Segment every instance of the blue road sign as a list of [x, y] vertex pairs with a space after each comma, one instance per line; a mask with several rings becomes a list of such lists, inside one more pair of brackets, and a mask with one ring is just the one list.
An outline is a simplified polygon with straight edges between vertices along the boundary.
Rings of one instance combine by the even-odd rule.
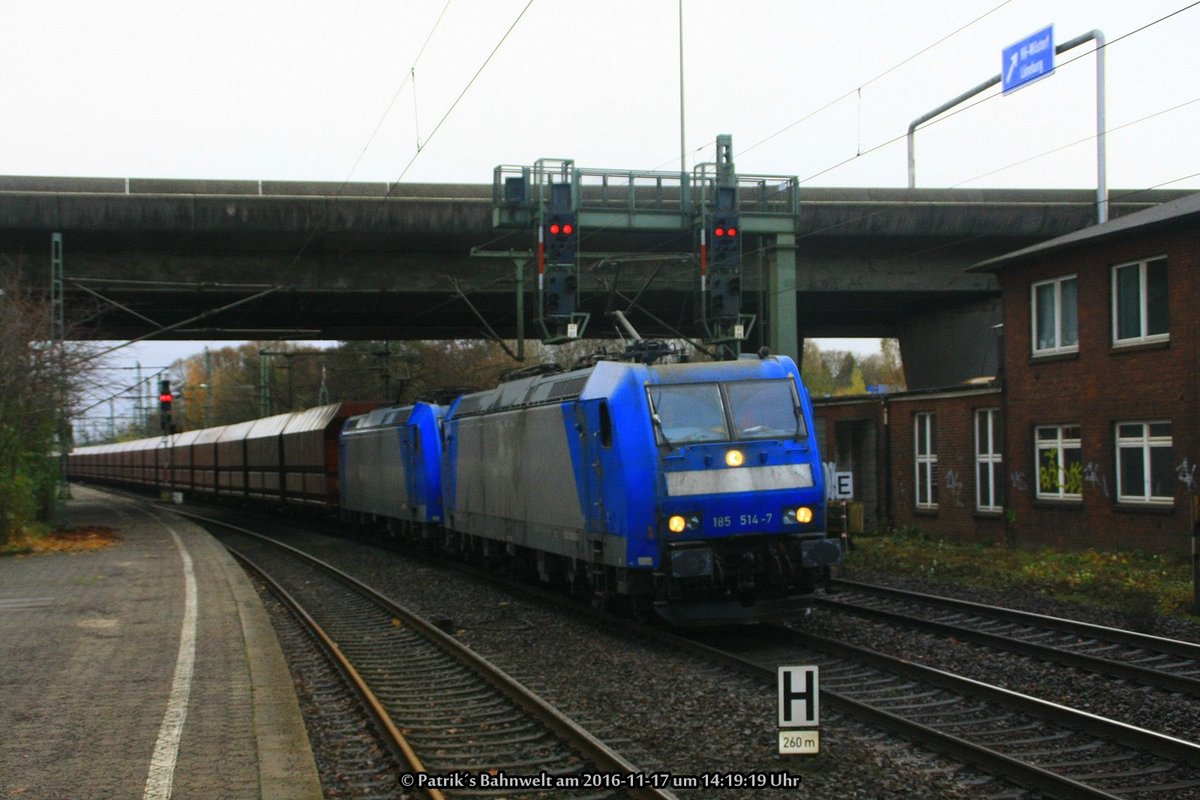
[[1053, 31], [1053, 24], [1003, 49], [1002, 54], [1002, 90], [1006, 94], [1053, 73], [1055, 50]]

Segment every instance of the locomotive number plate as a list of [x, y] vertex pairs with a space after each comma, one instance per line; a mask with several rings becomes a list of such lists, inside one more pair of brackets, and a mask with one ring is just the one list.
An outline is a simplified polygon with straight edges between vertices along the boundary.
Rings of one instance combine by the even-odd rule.
[[711, 517], [711, 524], [713, 528], [718, 530], [727, 529], [747, 529], [771, 524], [775, 516], [774, 512], [764, 512], [760, 513], [750, 513], [719, 515]]

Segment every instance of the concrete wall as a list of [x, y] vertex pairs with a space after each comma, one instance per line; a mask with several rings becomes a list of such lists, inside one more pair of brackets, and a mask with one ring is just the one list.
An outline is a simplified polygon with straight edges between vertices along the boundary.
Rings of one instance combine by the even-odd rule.
[[908, 318], [899, 326], [898, 335], [908, 389], [922, 389], [952, 386], [974, 378], [993, 377], [997, 374], [999, 355], [997, 326], [1001, 324], [1003, 316], [999, 297], [963, 306], [945, 309], [930, 309], [924, 314]]

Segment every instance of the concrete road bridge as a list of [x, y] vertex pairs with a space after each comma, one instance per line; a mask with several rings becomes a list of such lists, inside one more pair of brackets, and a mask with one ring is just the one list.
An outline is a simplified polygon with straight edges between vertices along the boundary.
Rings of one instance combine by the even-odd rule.
[[[67, 316], [87, 318], [74, 335], [110, 339], [423, 339], [537, 336], [533, 228], [505, 228], [501, 184], [383, 184], [78, 178], [0, 176], [0, 264], [18, 266], [35, 285], [49, 285], [54, 252], [59, 252]], [[998, 292], [993, 276], [962, 271], [976, 262], [1094, 223], [1095, 194], [1086, 190], [808, 189], [739, 175], [743, 232], [743, 309], [758, 318], [744, 349], [765, 345], [795, 355], [805, 336], [899, 336], [911, 388], [947, 385], [994, 372]], [[698, 277], [693, 224], [668, 173], [596, 174], [580, 186], [580, 309], [592, 314], [588, 337], [616, 334], [604, 313], [621, 309], [645, 336], [698, 335]], [[1112, 192], [1109, 215], [1115, 217], [1180, 196], [1185, 192]], [[56, 233], [62, 250], [51, 248]]]

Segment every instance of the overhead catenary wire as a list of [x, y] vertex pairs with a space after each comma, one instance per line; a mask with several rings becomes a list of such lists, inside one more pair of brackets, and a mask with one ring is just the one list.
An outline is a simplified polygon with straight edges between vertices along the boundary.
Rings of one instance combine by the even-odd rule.
[[[417, 124], [417, 109], [415, 93], [415, 69], [446, 15], [452, 0], [446, 0], [439, 14], [427, 35], [400, 84], [340, 185], [333, 195], [335, 199], [340, 198], [361, 161], [371, 146], [405, 87], [410, 81], [414, 83], [414, 123]], [[328, 214], [328, 209], [323, 207], [319, 218], [310, 226], [304, 239], [291, 259], [279, 269], [281, 273], [289, 272], [297, 265], [322, 228]], [[509, 28], [450, 108], [439, 122], [439, 128], [465, 94], [534, 1], [528, 0], [515, 21]], [[150, 334], [98, 353], [97, 357], [110, 353], [151, 337], [155, 334]], [[406, 173], [415, 159], [415, 155], [401, 176]], [[422, 148], [418, 138], [417, 155]], [[436, 127], [429, 138], [437, 131]], [[419, 125], [416, 129], [419, 137]], [[390, 195], [390, 188], [385, 197]], [[84, 412], [76, 412], [76, 416]]]
[[[904, 133], [883, 141], [865, 150], [861, 150], [854, 155], [801, 179], [799, 183], [805, 183], [855, 161], [862, 156], [870, 154], [907, 138], [908, 132]], [[1191, 3], [1106, 42], [1102, 47], [1107, 48], [1200, 5], [1200, 0]], [[982, 104], [990, 102], [999, 97], [1003, 97], [1003, 93], [995, 92], [980, 99], [948, 112], [925, 124], [926, 128], [943, 123]], [[1095, 54], [1100, 48], [1082, 53], [1059, 64], [1056, 69], [1068, 66]], [[772, 138], [780, 132], [767, 138]]]
[[437, 123], [430, 132], [423, 143], [418, 143], [416, 151], [384, 195], [385, 198], [390, 197], [394, 187], [401, 182], [423, 151], [457, 107], [462, 100], [503, 45], [532, 5], [535, 0], [528, 1], [508, 28]]
[[1113, 133], [1142, 123], [1200, 102], [1200, 96], [1173, 106], [1156, 111], [1139, 118], [1106, 129], [1100, 134], [1094, 133], [1090, 135], [1008, 164], [985, 172], [951, 185], [951, 188], [957, 188], [1015, 167], [1024, 165], [1053, 154], [1084, 144], [1094, 141], [1099, 135], [1107, 136]]
[[[997, 5], [892, 65], [861, 84], [802, 117], [794, 122], [739, 151], [734, 158], [738, 158], [848, 98], [857, 95], [861, 101], [861, 93], [862, 89], [878, 81], [924, 54], [946, 42], [1008, 5], [1013, 0], [1004, 0]], [[694, 155], [715, 144], [715, 139], [711, 139], [693, 152]], [[673, 162], [673, 158], [662, 163], [660, 167]], [[859, 143], [859, 155], [865, 154]], [[841, 167], [842, 162], [832, 168]], [[861, 115], [859, 124], [861, 129]]]
[[416, 123], [417, 109], [417, 104], [415, 92], [415, 70], [431, 40], [438, 29], [450, 6], [452, 0], [446, 0], [439, 14], [400, 83], [350, 169], [343, 183], [343, 188], [348, 182], [379, 133], [404, 89], [411, 79], [414, 84], [414, 123]]
[[[928, 47], [924, 48], [903, 61], [900, 62], [888, 70], [875, 77], [853, 90], [847, 94], [852, 94], [855, 92], [861, 92], [862, 86], [867, 86], [892, 71], [907, 63], [924, 52], [953, 35], [967, 26], [963, 26], [959, 30], [949, 34]], [[1192, 3], [1153, 22], [1147, 24], [1135, 30], [1130, 32], [1119, 38], [1114, 40], [1110, 44], [1114, 43], [1133, 34], [1152, 26], [1162, 21], [1191, 8], [1200, 3]], [[479, 74], [478, 70], [475, 75], [459, 95], [450, 109], [442, 118], [439, 122], [437, 127], [435, 127], [434, 132], [436, 132], [438, 126], [439, 128], [442, 124], [462, 99], [475, 81]], [[1020, 163], [1038, 158], [1073, 145], [1064, 145], [1051, 151], [1026, 159], [1022, 162], [1017, 162], [1008, 166], [999, 168], [983, 175], [977, 176], [968, 180], [963, 182], [964, 183], [979, 179], [986, 176], [1010, 167]], [[761, 140], [745, 150], [740, 152], [739, 156], [775, 137], [787, 131], [804, 120], [802, 119], [775, 133], [765, 139]], [[406, 175], [419, 154], [424, 144], [428, 144], [428, 138], [423, 143], [418, 140], [418, 145], [417, 152], [405, 167], [397, 181], [398, 183]], [[840, 162], [827, 169], [805, 178], [803, 182], [809, 182], [819, 176], [842, 166], [853, 159], [847, 159], [846, 161]], [[857, 157], [868, 154], [887, 144], [897, 141], [894, 139], [881, 145], [877, 145], [864, 149], [861, 145], [856, 149], [860, 151], [856, 156]], [[305, 248], [308, 246], [312, 239], [312, 237], [319, 233], [319, 230], [314, 229], [308, 240], [306, 240], [300, 251], [290, 263], [289, 266], [294, 265], [303, 253]], [[415, 77], [415, 66], [410, 68], [409, 73], [406, 77], [405, 81], [397, 91], [397, 96], [399, 96], [405, 85]], [[370, 146], [379, 129], [378, 125], [365, 146], [364, 145], [363, 152], [365, 153]], [[992, 13], [1006, 4], [1007, 3], [1002, 3], [989, 11], [981, 17], [968, 24], [969, 25], [976, 21]], [[503, 44], [504, 39], [501, 39], [501, 43], [497, 45], [484, 63], [484, 67], [492, 57], [501, 44]], [[522, 16], [532, 3], [532, 0], [520, 11]], [[1137, 123], [1135, 121], [1112, 129], [1115, 130]], [[449, 0], [448, 0], [442, 10], [442, 15], [446, 14], [446, 9], [449, 5]], [[505, 33], [505, 38], [507, 38], [508, 34], [517, 23], [515, 21], [512, 26], [510, 26], [509, 31]], [[1165, 109], [1159, 112], [1155, 112], [1158, 114], [1166, 113], [1175, 109]], [[416, 116], [415, 96], [414, 97], [414, 120]], [[359, 162], [356, 159], [355, 166], [351, 170], [351, 175]], [[1189, 102], [1182, 105], [1188, 105], [1195, 101], [1187, 101]], [[430, 37], [432, 37], [434, 31], [430, 30]], [[439, 15], [438, 22], [440, 23], [442, 17]], [[389, 196], [392, 190], [390, 187], [388, 192]], [[1091, 53], [1079, 57], [1084, 58]], [[519, 22], [521, 16], [518, 16], [517, 21]], [[426, 39], [426, 44], [428, 44], [429, 38]], [[436, 30], [437, 24], [435, 23], [434, 29]], [[347, 177], [347, 182], [349, 179], [349, 174]], [[418, 59], [419, 61], [420, 54], [418, 54]], [[381, 118], [380, 125], [382, 125], [382, 120]], [[432, 134], [428, 137], [432, 138]], [[962, 183], [954, 185], [962, 185]], [[414, 59], [414, 66], [416, 62]], [[479, 69], [482, 70], [483, 66]], [[1076, 59], [1072, 59], [1073, 62]], [[806, 120], [809, 117], [805, 117]]]
[[[965, 24], [948, 33], [879, 73], [859, 86], [847, 92], [834, 100], [806, 115], [801, 119], [770, 135], [738, 153], [739, 157], [843, 100], [858, 93], [861, 98], [861, 90], [950, 39], [1009, 4], [1013, 0], [1004, 1]], [[692, 150], [690, 154], [694, 157], [715, 144], [716, 139], [709, 139], [706, 143]], [[510, 234], [501, 234], [480, 247], [489, 247], [503, 240]], [[609, 229], [594, 229], [586, 232], [584, 239], [607, 230]], [[662, 162], [656, 170], [676, 161], [674, 157]], [[648, 250], [636, 255], [651, 255], [653, 251]]]
[[[1196, 98], [1168, 108], [1158, 110], [1135, 120], [1130, 121], [1072, 143], [1062, 145], [955, 184], [949, 188], [954, 188], [990, 175], [1082, 143], [1093, 140], [1098, 136], [1122, 129], [1191, 105], [1200, 99]], [[1106, 48], [1147, 30], [1199, 5], [1200, 0], [1188, 4], [1106, 42]], [[869, 154], [906, 138], [907, 133], [884, 141], [798, 181], [803, 184], [854, 161], [861, 156]], [[828, 230], [857, 222], [899, 207], [904, 204], [896, 202], [853, 219], [842, 220], [836, 225], [805, 232], [799, 239], [818, 235]], [[938, 124], [1002, 95], [997, 93], [976, 101], [927, 123], [928, 127]], [[1096, 51], [1090, 51], [1076, 56], [1062, 63], [1061, 68], [1093, 55]], [[1154, 188], [1187, 179], [1186, 177], [1172, 180], [1137, 192], [1146, 191]], [[974, 237], [956, 243], [968, 242]], [[760, 251], [756, 250], [746, 254], [750, 255]], [[937, 249], [949, 245], [939, 245]]]
[[1013, 0], [1005, 0], [989, 10], [893, 65], [866, 81], [784, 127], [758, 141], [737, 153], [735, 157], [740, 157], [827, 110], [841, 102], [857, 94], [861, 102], [861, 90], [878, 81], [924, 54], [951, 39], [1009, 4]]

